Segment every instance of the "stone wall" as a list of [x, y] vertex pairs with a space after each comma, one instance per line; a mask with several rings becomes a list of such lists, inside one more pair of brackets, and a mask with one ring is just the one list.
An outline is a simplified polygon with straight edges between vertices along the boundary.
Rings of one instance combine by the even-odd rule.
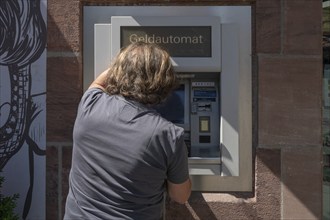
[[47, 220], [62, 219], [65, 201], [68, 190], [68, 175], [71, 163], [72, 130], [78, 103], [82, 94], [82, 49], [83, 5], [90, 5], [252, 5], [253, 21], [253, 123], [254, 187], [253, 192], [237, 193], [193, 193], [187, 205], [179, 205], [171, 201], [167, 201], [167, 219], [198, 219], [202, 220], [227, 219], [320, 219], [322, 215], [322, 162], [321, 151], [322, 147], [321, 126], [322, 52], [321, 38], [322, 2], [317, 0], [267, 0], [195, 1], [183, 0], [163, 1], [147, 0], [143, 1], [121, 0], [114, 1], [98, 0], [48, 0], [47, 108]]

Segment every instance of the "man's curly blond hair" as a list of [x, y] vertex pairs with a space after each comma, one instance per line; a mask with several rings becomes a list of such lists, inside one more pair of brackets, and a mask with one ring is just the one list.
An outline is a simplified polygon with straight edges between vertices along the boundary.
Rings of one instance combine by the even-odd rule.
[[136, 101], [146, 105], [155, 105], [160, 103], [166, 99], [169, 94], [177, 85], [177, 81], [168, 52], [157, 45], [142, 42], [138, 42], [129, 45], [121, 50], [112, 63], [107, 74], [106, 91], [111, 95], [120, 95], [128, 99]]

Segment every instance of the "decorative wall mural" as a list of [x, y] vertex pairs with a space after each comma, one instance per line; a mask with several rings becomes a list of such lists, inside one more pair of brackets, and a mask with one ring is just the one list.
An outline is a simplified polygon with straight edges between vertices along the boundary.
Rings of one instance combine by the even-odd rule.
[[[20, 198], [24, 200], [24, 203], [21, 215], [23, 219], [26, 219], [29, 213], [33, 199], [33, 192], [35, 180], [45, 181], [45, 176], [36, 178], [35, 174], [37, 169], [45, 169], [44, 161], [36, 167], [35, 160], [36, 155], [45, 158], [45, 116], [45, 95], [46, 97], [45, 81], [38, 83], [40, 77], [45, 79], [46, 71], [45, 51], [47, 30], [46, 27], [46, 1], [42, 0], [0, 0], [0, 93], [0, 170], [4, 171], [9, 163], [14, 164], [14, 168], [5, 172], [5, 181], [18, 173], [23, 173], [26, 171], [19, 171], [19, 163], [29, 173], [27, 183], [24, 183], [22, 176], [15, 176], [18, 182], [22, 181], [18, 186], [29, 185], [25, 195], [20, 194]], [[25, 149], [27, 159], [22, 161], [21, 158], [16, 159], [16, 155]]]

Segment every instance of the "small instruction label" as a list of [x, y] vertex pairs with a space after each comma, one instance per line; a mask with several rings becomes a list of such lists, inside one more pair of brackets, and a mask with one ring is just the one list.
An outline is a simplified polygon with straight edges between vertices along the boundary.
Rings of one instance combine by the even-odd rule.
[[192, 86], [195, 87], [214, 87], [215, 86], [215, 82], [192, 82]]

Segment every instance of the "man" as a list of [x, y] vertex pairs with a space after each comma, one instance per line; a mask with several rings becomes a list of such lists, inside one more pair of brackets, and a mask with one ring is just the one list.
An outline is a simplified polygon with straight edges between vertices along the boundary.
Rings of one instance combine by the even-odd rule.
[[127, 219], [156, 220], [161, 219], [163, 211], [164, 192], [166, 191], [170, 198], [180, 203], [186, 202], [190, 195], [191, 185], [188, 172], [187, 151], [183, 138], [183, 129], [164, 119], [151, 107], [165, 100], [177, 84], [169, 54], [157, 45], [140, 42], [132, 44], [121, 50], [114, 60], [109, 69], [102, 73], [91, 85], [83, 96], [79, 106], [73, 133], [73, 148], [72, 165], [69, 181], [70, 187], [67, 199], [64, 219]]

